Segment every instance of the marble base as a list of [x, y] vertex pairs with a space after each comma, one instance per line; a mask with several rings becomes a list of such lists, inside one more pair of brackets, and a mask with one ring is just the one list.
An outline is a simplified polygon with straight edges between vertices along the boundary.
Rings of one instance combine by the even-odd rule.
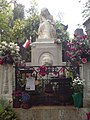
[[34, 66], [38, 66], [42, 65], [42, 62], [43, 56], [47, 55], [50, 56], [51, 62], [52, 60], [52, 65], [62, 65], [62, 44], [60, 44], [58, 45], [54, 43], [54, 39], [49, 39], [51, 40], [45, 39], [41, 39], [43, 40], [40, 39], [38, 40], [37, 41], [37, 42], [32, 43], [31, 46], [31, 65]]

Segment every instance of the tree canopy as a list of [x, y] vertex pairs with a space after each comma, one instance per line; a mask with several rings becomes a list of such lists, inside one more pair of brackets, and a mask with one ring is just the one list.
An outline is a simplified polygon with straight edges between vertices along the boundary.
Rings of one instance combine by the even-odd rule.
[[90, 0], [87, 0], [84, 6], [84, 11], [83, 9], [82, 14], [84, 19], [88, 19], [90, 16]]

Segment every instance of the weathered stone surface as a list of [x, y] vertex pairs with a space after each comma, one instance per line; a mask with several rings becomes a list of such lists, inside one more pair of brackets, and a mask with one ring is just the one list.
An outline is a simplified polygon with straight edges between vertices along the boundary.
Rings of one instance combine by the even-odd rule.
[[42, 65], [42, 60], [44, 55], [47, 55], [45, 54], [49, 55], [50, 59], [51, 62], [49, 63], [54, 63], [51, 65], [62, 65], [62, 44], [56, 45], [58, 44], [54, 44], [54, 39], [49, 40], [47, 39], [44, 40], [44, 39], [40, 40], [38, 41], [40, 42], [36, 42], [32, 43], [31, 47], [32, 45], [31, 49], [32, 53], [31, 54], [31, 65], [37, 66], [38, 65]]
[[69, 107], [53, 106], [39, 106], [37, 107], [33, 107], [29, 109], [25, 110], [26, 109], [14, 109], [14, 110], [16, 113], [19, 119], [20, 120], [87, 120], [86, 115], [87, 110], [85, 108], [81, 108], [77, 109], [79, 108]]
[[6, 64], [4, 65], [0, 65], [0, 97], [3, 97], [1, 96], [5, 97], [9, 100], [10, 99], [11, 101], [12, 97], [12, 92], [15, 86], [15, 70], [13, 66], [14, 65]]
[[84, 94], [83, 105], [85, 107], [90, 107], [90, 62], [85, 63], [87, 64], [83, 64], [83, 69], [82, 74], [83, 72], [83, 77], [85, 80]]

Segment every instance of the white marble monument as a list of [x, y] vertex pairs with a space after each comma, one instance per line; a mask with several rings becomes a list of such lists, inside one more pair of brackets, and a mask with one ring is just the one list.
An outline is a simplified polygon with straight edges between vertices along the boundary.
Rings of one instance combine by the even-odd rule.
[[40, 23], [38, 31], [38, 40], [37, 38], [36, 42], [32, 43], [31, 46], [31, 65], [35, 66], [48, 65], [62, 65], [62, 46], [63, 45], [59, 44], [60, 45], [54, 44], [54, 42], [56, 39], [56, 31], [54, 23], [53, 17], [49, 12], [47, 8], [43, 8], [41, 11], [40, 18]]

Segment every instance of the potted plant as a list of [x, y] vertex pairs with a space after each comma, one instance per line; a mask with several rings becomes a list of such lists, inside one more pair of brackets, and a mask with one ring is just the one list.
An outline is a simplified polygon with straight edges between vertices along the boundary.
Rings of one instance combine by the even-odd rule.
[[77, 77], [73, 80], [72, 85], [74, 92], [72, 96], [74, 101], [74, 106], [77, 107], [82, 107], [83, 103], [83, 95], [84, 81], [86, 80], [83, 80], [79, 77]]
[[22, 102], [21, 107], [25, 109], [31, 108], [30, 107], [30, 95], [26, 92], [22, 92]]
[[0, 99], [0, 120], [18, 120], [18, 119], [10, 104], [6, 98], [2, 97]]
[[13, 108], [20, 108], [21, 104], [21, 102], [22, 92], [18, 90], [17, 91], [13, 91], [12, 95], [13, 99]]

